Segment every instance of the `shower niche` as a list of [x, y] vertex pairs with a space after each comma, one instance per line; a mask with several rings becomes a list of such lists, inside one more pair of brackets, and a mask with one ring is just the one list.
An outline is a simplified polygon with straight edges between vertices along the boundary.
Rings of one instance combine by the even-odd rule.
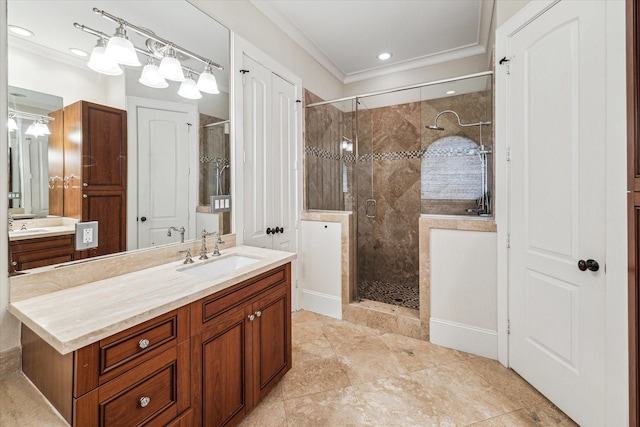
[[491, 216], [493, 188], [493, 133], [492, 78], [489, 72], [469, 77], [454, 79], [338, 101], [323, 101], [310, 93], [306, 92], [305, 155], [305, 203], [308, 210], [352, 211], [355, 215], [356, 258], [355, 263], [356, 288], [354, 299], [376, 301], [413, 310], [420, 310], [419, 218], [423, 215], [439, 215], [465, 218]]

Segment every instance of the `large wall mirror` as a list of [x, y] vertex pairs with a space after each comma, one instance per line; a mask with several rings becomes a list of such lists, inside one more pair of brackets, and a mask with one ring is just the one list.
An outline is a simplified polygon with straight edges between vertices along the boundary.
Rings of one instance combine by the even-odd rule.
[[[27, 269], [82, 258], [179, 242], [180, 232], [168, 233], [169, 227], [184, 228], [184, 239], [197, 238], [200, 228], [223, 233], [231, 233], [231, 211], [209, 212], [212, 196], [230, 195], [229, 86], [229, 30], [184, 0], [104, 1], [8, 0], [8, 44], [9, 166], [9, 210], [14, 223], [9, 235], [12, 252], [24, 250], [26, 243], [50, 237], [51, 228], [73, 226], [76, 221], [86, 221], [90, 211], [99, 218], [99, 240], [114, 240], [100, 252], [85, 251], [22, 265], [14, 262], [15, 270]], [[105, 166], [104, 158], [115, 158], [115, 164]]]

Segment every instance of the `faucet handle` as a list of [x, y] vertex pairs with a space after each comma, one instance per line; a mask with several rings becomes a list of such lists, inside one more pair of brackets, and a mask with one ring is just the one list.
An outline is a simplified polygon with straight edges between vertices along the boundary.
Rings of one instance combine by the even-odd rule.
[[192, 258], [191, 251], [191, 249], [188, 249], [184, 250], [178, 251], [178, 254], [186, 253], [186, 257], [183, 263], [184, 264], [190, 264], [194, 262]]

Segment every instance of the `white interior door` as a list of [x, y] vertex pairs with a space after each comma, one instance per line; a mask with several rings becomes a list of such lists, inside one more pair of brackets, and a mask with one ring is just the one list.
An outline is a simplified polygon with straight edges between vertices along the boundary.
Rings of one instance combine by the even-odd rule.
[[272, 220], [278, 232], [273, 237], [273, 249], [296, 252], [296, 226], [295, 167], [297, 155], [297, 150], [295, 134], [296, 126], [295, 109], [296, 105], [295, 94], [295, 86], [275, 74], [272, 74], [272, 117], [273, 121], [271, 151], [271, 168], [273, 215]]
[[[584, 426], [604, 426], [605, 296], [605, 120], [605, 1], [560, 1], [509, 38], [508, 108], [510, 119], [507, 128], [511, 157], [509, 281], [509, 314], [510, 322], [509, 359], [511, 367], [532, 384], [578, 423]], [[581, 271], [578, 267], [579, 259], [600, 261], [599, 271]]]
[[247, 245], [291, 251], [296, 251], [296, 195], [295, 174], [296, 152], [295, 86], [280, 77], [267, 68], [244, 54], [243, 69], [248, 70], [243, 77], [244, 163], [244, 186], [243, 190], [244, 204], [244, 241]]
[[141, 248], [179, 241], [175, 234], [171, 237], [167, 236], [167, 230], [171, 225], [177, 228], [184, 227], [189, 232], [189, 191], [196, 191], [189, 188], [189, 128], [188, 113], [149, 108], [137, 108], [138, 140], [138, 247]]

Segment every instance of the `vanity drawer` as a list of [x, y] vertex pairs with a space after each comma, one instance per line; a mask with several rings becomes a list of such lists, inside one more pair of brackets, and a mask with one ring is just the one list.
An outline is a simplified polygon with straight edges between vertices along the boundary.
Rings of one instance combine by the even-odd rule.
[[121, 375], [117, 378], [75, 400], [73, 426], [107, 427], [112, 426], [164, 426], [188, 408], [190, 404], [190, 343], [186, 341], [166, 351]]
[[190, 320], [189, 307], [186, 306], [163, 315], [104, 339], [90, 346], [85, 347], [79, 350], [76, 360], [76, 370], [78, 377], [75, 396], [77, 397], [127, 371], [145, 361], [189, 338]]
[[263, 274], [250, 279], [232, 287], [196, 302], [192, 306], [192, 318], [194, 329], [200, 325], [204, 325], [222, 314], [243, 303], [253, 297], [282, 283], [286, 282], [287, 278], [285, 270], [285, 266], [280, 266]]
[[64, 235], [62, 236], [44, 237], [25, 239], [10, 241], [11, 257], [11, 262], [14, 263], [15, 270], [19, 271], [67, 262], [74, 260], [76, 255], [75, 246], [75, 235]]

